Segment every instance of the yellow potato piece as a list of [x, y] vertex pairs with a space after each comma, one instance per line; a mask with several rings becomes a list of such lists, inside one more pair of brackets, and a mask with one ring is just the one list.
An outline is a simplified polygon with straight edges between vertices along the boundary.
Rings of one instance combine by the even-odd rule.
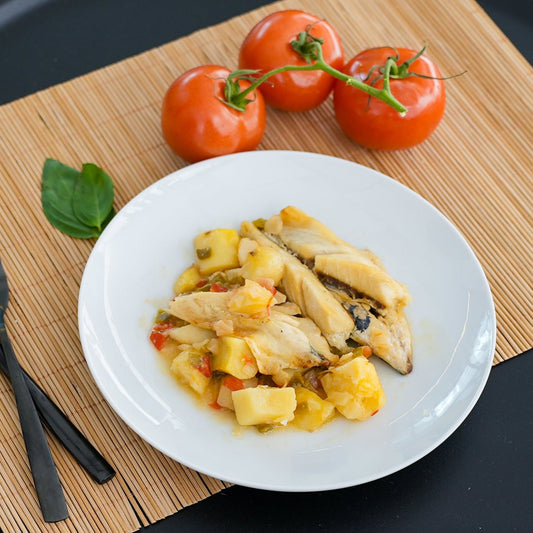
[[385, 405], [385, 394], [374, 366], [365, 356], [359, 356], [350, 361], [327, 372], [320, 380], [327, 395], [327, 400], [331, 402], [343, 416], [349, 419], [362, 421], [370, 417]]
[[218, 346], [218, 351], [213, 357], [211, 366], [212, 370], [219, 370], [240, 379], [248, 379], [253, 377], [257, 374], [258, 370], [256, 361], [250, 350], [246, 341], [240, 338], [231, 336], [220, 336]]
[[199, 271], [201, 275], [208, 275], [220, 270], [224, 270], [239, 267], [238, 252], [240, 238], [236, 229], [224, 229], [220, 228], [205, 232], [196, 236], [194, 240], [194, 245]]
[[291, 387], [281, 388], [260, 386], [253, 388], [247, 388], [232, 392], [232, 398], [237, 420], [240, 425], [279, 424], [285, 424], [294, 418], [294, 412], [296, 408], [296, 401], [295, 390]]
[[179, 382], [188, 386], [193, 390], [200, 395], [204, 394], [206, 392], [210, 379], [200, 372], [195, 365], [203, 355], [192, 350], [185, 350], [175, 357], [171, 364], [170, 369]]
[[180, 344], [195, 344], [210, 340], [216, 337], [214, 331], [189, 324], [183, 326], [174, 328], [169, 331], [169, 337], [171, 338]]
[[173, 290], [175, 294], [181, 294], [192, 291], [196, 288], [198, 283], [202, 278], [198, 269], [197, 265], [192, 265], [183, 272], [178, 278], [174, 284]]
[[300, 429], [312, 432], [316, 430], [333, 417], [335, 408], [332, 403], [319, 397], [316, 393], [302, 387], [295, 389], [297, 405], [296, 409], [294, 413], [294, 420], [290, 423]]
[[268, 290], [254, 281], [250, 280], [246, 280], [244, 286], [240, 287], [234, 291], [228, 304], [228, 309], [233, 312], [253, 315], [266, 312], [268, 307], [274, 303], [273, 294]]
[[242, 277], [246, 279], [257, 281], [263, 278], [267, 278], [273, 281], [274, 286], [279, 285], [284, 273], [284, 263], [282, 257], [272, 248], [264, 246], [259, 246], [247, 253], [241, 272]]

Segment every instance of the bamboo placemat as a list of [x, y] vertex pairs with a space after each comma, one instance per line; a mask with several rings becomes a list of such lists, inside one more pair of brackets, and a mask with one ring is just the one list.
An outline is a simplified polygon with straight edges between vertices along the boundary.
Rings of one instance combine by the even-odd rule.
[[96, 486], [53, 439], [51, 444], [66, 491], [72, 518], [58, 525], [43, 525], [28, 470], [11, 389], [6, 379], [0, 379], [1, 424], [0, 527], [5, 531], [132, 531], [171, 514], [226, 487], [223, 482], [198, 474], [163, 456], [130, 431], [104, 401], [89, 372], [80, 347], [76, 316], [78, 291], [83, 269], [94, 242], [71, 239], [50, 227], [40, 206], [40, 174], [46, 156], [79, 168], [83, 162], [96, 162], [114, 178], [117, 209], [154, 181], [185, 165], [164, 145], [159, 128], [160, 100], [171, 81], [186, 69], [205, 63], [220, 63], [236, 69], [237, 48], [253, 24], [270, 12], [283, 8], [301, 8], [330, 20], [342, 36], [347, 57], [366, 47], [389, 43], [418, 49], [425, 39], [431, 44], [428, 52], [446, 76], [466, 69], [468, 74], [447, 82], [447, 109], [444, 121], [433, 136], [420, 147], [401, 153], [378, 153], [359, 148], [344, 137], [334, 121], [331, 101], [311, 113], [291, 114], [270, 110], [266, 135], [259, 149], [289, 149], [324, 153], [355, 161], [390, 175], [415, 190], [441, 210], [461, 230], [481, 260], [494, 294], [498, 321], [498, 337], [495, 364], [533, 347], [532, 239], [533, 99], [532, 68], [474, 1], [395, 0], [298, 0], [276, 3], [63, 84], [0, 107], [0, 255], [8, 273], [12, 294], [7, 326], [23, 365], [115, 466], [119, 475], [105, 486]]

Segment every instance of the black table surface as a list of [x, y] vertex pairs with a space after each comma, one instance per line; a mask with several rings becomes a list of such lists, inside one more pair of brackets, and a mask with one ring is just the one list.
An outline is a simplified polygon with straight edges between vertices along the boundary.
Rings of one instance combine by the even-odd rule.
[[[290, 532], [328, 531], [365, 533], [370, 532], [533, 532], [533, 421], [530, 383], [533, 378], [533, 351], [523, 354], [492, 369], [486, 388], [469, 416], [443, 444], [415, 464], [382, 479], [351, 488], [315, 493], [279, 493], [234, 486], [144, 529], [148, 533], [221, 531]], [[173, 0], [0, 0], [0, 105], [149, 49], [268, 3], [257, 0], [200, 0], [193, 2]], [[481, 5], [529, 61], [533, 63], [533, 0], [481, 0]]]

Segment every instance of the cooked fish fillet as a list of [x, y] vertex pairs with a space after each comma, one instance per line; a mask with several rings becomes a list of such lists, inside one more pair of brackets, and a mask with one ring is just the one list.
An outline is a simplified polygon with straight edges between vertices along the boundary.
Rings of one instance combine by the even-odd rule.
[[377, 311], [367, 298], [353, 299], [343, 291], [330, 286], [332, 292], [349, 312], [353, 318], [355, 326], [350, 337], [360, 345], [368, 345], [373, 349], [373, 353], [402, 374], [409, 374], [413, 368], [411, 335], [408, 322], [402, 309], [398, 310], [388, 308]]
[[342, 282], [359, 293], [377, 301], [384, 306], [396, 309], [404, 306], [412, 299], [405, 285], [400, 283], [387, 274], [384, 270], [369, 262], [361, 262], [358, 257], [351, 254], [330, 254], [328, 255], [317, 255], [314, 259], [314, 270], [319, 276], [324, 275]]
[[270, 317], [254, 318], [244, 314], [232, 312], [228, 306], [232, 296], [232, 291], [220, 293], [212, 292], [199, 292], [180, 295], [174, 298], [169, 307], [169, 311], [174, 315], [196, 326], [212, 329], [221, 321], [231, 321], [231, 334], [245, 339], [258, 364], [259, 372], [272, 376], [277, 385], [286, 385], [291, 377], [291, 370], [302, 370], [317, 366], [326, 366], [337, 357], [331, 353], [326, 339], [322, 337], [318, 328], [311, 320], [290, 316], [281, 312], [272, 311]]
[[262, 374], [271, 375], [273, 379], [278, 385], [283, 386], [289, 382], [291, 375], [291, 370], [301, 370], [330, 363], [314, 350], [306, 334], [298, 327], [288, 323], [284, 320], [275, 317], [260, 321], [256, 320], [246, 319], [235, 324], [235, 334], [245, 339], [257, 362], [258, 368]]
[[231, 296], [231, 292], [194, 292], [177, 296], [170, 302], [168, 311], [173, 315], [194, 325], [211, 329], [217, 321], [221, 320], [221, 316], [228, 317], [233, 316], [228, 307]]
[[285, 267], [282, 283], [282, 287], [289, 300], [297, 304], [300, 308], [303, 314], [313, 320], [317, 325], [329, 344], [343, 352], [349, 351], [346, 341], [350, 336], [353, 326], [353, 320], [339, 302], [324, 286], [309, 269], [296, 258], [284, 250], [260, 231], [251, 222], [244, 222], [241, 226], [241, 236], [256, 240], [261, 245], [268, 246], [278, 251], [282, 256]]
[[374, 254], [367, 250], [361, 250], [347, 243], [341, 239], [326, 226], [296, 207], [289, 206], [273, 217], [266, 224], [265, 231], [271, 230], [271, 235], [299, 257], [307, 264], [312, 266], [317, 273], [326, 275], [344, 283], [359, 293], [367, 296], [386, 306], [394, 307], [406, 305], [412, 299], [406, 287], [391, 277]]
[[409, 373], [412, 369], [412, 344], [410, 330], [403, 311], [404, 307], [411, 299], [408, 289], [389, 275], [377, 257], [369, 250], [361, 250], [343, 241], [325, 225], [297, 208], [289, 206], [266, 222], [265, 231], [271, 237], [311, 267], [325, 285], [352, 315], [355, 325], [350, 338], [361, 344], [369, 344], [373, 349], [374, 353], [402, 373]]
[[315, 351], [329, 362], [337, 362], [339, 358], [338, 355], [332, 353], [329, 345], [327, 341], [316, 324], [310, 318], [292, 316], [288, 315], [282, 311], [278, 311], [273, 307], [271, 314], [271, 318], [291, 325], [301, 330], [308, 338], [312, 348]]
[[312, 263], [318, 254], [337, 254], [342, 253], [353, 254], [361, 262], [375, 265], [382, 268], [379, 258], [369, 250], [361, 250], [340, 239], [335, 233], [322, 223], [296, 207], [289, 206], [267, 221], [265, 228], [265, 232], [275, 239], [279, 239], [285, 246], [294, 252], [306, 263]]

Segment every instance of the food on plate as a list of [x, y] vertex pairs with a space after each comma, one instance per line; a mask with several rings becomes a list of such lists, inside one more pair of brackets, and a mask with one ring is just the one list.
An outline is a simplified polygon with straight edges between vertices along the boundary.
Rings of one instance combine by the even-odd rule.
[[244, 221], [239, 230], [220, 228], [201, 233], [194, 238], [195, 263], [183, 271], [174, 284], [175, 295], [158, 315], [150, 335], [151, 342], [168, 359], [170, 370], [177, 380], [213, 408], [232, 411], [239, 426], [254, 426], [263, 431], [284, 425], [308, 431], [318, 430], [337, 414], [349, 420], [363, 421], [377, 413], [385, 405], [385, 394], [375, 367], [369, 359], [373, 353], [404, 375], [412, 371], [412, 346], [410, 332], [404, 309], [411, 299], [406, 286], [391, 277], [377, 256], [368, 250], [361, 250], [341, 239], [321, 222], [295, 207], [289, 206], [267, 220]]
[[291, 424], [299, 429], [313, 431], [319, 428], [325, 423], [333, 418], [335, 410], [335, 406], [330, 401], [323, 399], [316, 393], [309, 389], [302, 387], [295, 388], [296, 407]]
[[328, 399], [339, 411], [346, 418], [354, 420], [365, 420], [379, 411], [385, 403], [385, 395], [374, 366], [363, 356], [358, 356], [347, 362], [333, 368], [322, 377], [322, 384]]
[[443, 77], [438, 67], [430, 58], [423, 54], [425, 47], [419, 52], [404, 48], [379, 47], [362, 51], [349, 61], [342, 70], [346, 74], [361, 80], [377, 89], [382, 88], [387, 64], [390, 71], [390, 90], [408, 111], [402, 115], [383, 102], [341, 81], [336, 81], [334, 91], [334, 106], [336, 119], [345, 134], [356, 143], [371, 149], [392, 150], [406, 149], [417, 145], [427, 139], [434, 131], [442, 119], [445, 108], [445, 90]]
[[256, 241], [263, 246], [272, 248], [281, 258], [285, 266], [282, 282], [282, 290], [287, 296], [290, 301], [298, 305], [302, 314], [313, 320], [331, 346], [345, 352], [349, 349], [346, 342], [353, 328], [353, 322], [340, 303], [317, 278], [312, 271], [296, 257], [278, 245], [252, 223], [246, 221], [241, 224], [241, 235]]
[[350, 314], [353, 321], [350, 338], [361, 344], [369, 345], [377, 356], [383, 359], [401, 373], [406, 374], [412, 370], [412, 349], [409, 328], [404, 312], [405, 306], [410, 302], [411, 298], [406, 286], [393, 279], [387, 272], [377, 257], [369, 250], [360, 250], [337, 237], [331, 230], [318, 221], [297, 208], [289, 206], [265, 223], [264, 234], [301, 259], [312, 270], [343, 308]]
[[[301, 32], [309, 31], [313, 39], [322, 41], [321, 49], [324, 61], [334, 69], [341, 69], [344, 63], [344, 55], [341, 40], [335, 29], [326, 21], [316, 16], [300, 10], [291, 9], [279, 11], [268, 15], [254, 26], [243, 41], [239, 53], [239, 68], [258, 70], [256, 77], [286, 65], [306, 66], [316, 59], [314, 48], [303, 41], [300, 47], [301, 55], [293, 46], [291, 41], [297, 40]], [[322, 70], [300, 71], [293, 70], [279, 73], [269, 77], [268, 82], [261, 85], [261, 91], [267, 104], [286, 111], [306, 111], [316, 107], [325, 101], [333, 88], [335, 79], [328, 73]]]
[[296, 408], [296, 401], [295, 390], [291, 387], [280, 388], [260, 385], [252, 388], [245, 388], [232, 392], [232, 398], [234, 405], [235, 415], [239, 424], [244, 426], [270, 424], [271, 425], [276, 425], [280, 424], [285, 425], [294, 418], [294, 411]]
[[239, 267], [238, 255], [239, 235], [235, 229], [216, 229], [199, 234], [196, 236], [193, 242], [197, 259], [198, 270], [201, 275], [207, 275], [220, 270], [224, 270]]

